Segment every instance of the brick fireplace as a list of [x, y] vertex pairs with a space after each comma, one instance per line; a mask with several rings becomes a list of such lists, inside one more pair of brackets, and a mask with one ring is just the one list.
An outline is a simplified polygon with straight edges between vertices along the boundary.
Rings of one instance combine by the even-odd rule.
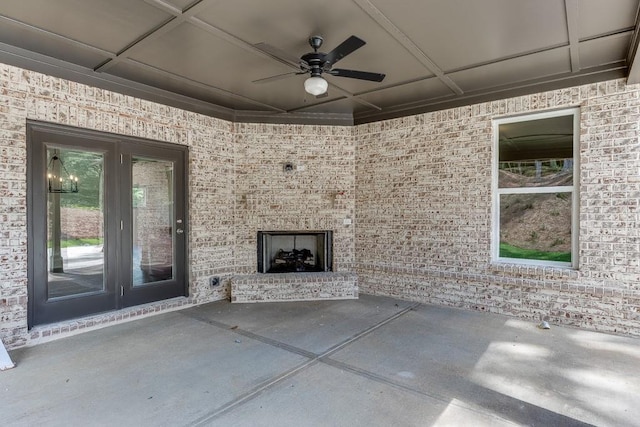
[[[356, 148], [353, 136], [348, 127], [282, 125], [235, 123], [235, 130], [244, 136], [236, 140], [235, 183], [236, 199], [235, 218], [234, 275], [229, 279], [232, 302], [284, 301], [358, 298], [358, 288], [355, 270], [355, 180]], [[261, 257], [256, 256], [263, 244], [267, 241]], [[278, 268], [268, 267], [277, 258]], [[317, 259], [326, 252], [325, 261]]]
[[329, 230], [321, 231], [258, 231], [257, 236], [257, 274], [235, 276], [231, 282], [231, 302], [265, 302], [319, 300], [324, 299], [354, 299], [358, 297], [357, 278], [356, 273], [332, 271], [333, 259], [333, 232]]

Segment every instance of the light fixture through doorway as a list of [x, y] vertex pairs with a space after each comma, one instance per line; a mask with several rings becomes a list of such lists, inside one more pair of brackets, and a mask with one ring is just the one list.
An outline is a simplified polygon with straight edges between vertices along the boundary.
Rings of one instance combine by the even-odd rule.
[[68, 172], [62, 160], [59, 155], [58, 150], [55, 150], [47, 166], [48, 188], [49, 193], [78, 193], [78, 177], [73, 175]]

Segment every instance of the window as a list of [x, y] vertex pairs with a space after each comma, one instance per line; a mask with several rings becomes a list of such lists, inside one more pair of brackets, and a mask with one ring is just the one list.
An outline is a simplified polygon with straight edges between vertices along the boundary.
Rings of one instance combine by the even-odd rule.
[[494, 206], [493, 259], [497, 261], [515, 262], [527, 264], [561, 266], [577, 268], [578, 176], [579, 109], [572, 109], [531, 115], [524, 117], [499, 119], [494, 121], [494, 155], [493, 184]]

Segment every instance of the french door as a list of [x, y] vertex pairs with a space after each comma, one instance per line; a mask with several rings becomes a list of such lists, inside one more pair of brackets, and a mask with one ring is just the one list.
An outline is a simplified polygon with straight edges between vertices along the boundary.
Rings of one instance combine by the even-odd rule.
[[185, 267], [186, 241], [186, 147], [30, 121], [28, 125], [28, 221], [29, 327], [179, 296], [187, 296]]

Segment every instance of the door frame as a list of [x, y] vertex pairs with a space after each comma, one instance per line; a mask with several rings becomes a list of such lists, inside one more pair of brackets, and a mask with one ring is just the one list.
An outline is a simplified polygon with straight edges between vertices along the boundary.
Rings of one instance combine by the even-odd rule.
[[[85, 129], [63, 125], [27, 120], [27, 255], [28, 293], [27, 312], [28, 330], [35, 326], [85, 316], [179, 296], [188, 296], [188, 158], [189, 150], [187, 146]], [[47, 208], [45, 173], [47, 165], [46, 154], [48, 145], [104, 153], [104, 209], [105, 287], [103, 292], [64, 299], [48, 301], [47, 288], [47, 255], [46, 244], [41, 241], [43, 236], [47, 236]], [[183, 206], [183, 229], [181, 251], [174, 247], [174, 258], [176, 265], [174, 289], [170, 291], [165, 289], [153, 295], [125, 298], [121, 283], [132, 287], [131, 270], [126, 270], [123, 252], [131, 254], [131, 249], [123, 250], [125, 244], [131, 244], [131, 238], [126, 238], [125, 231], [131, 233], [131, 189], [124, 186], [123, 169], [125, 156], [138, 153], [137, 148], [144, 153], [179, 153], [183, 175], [178, 179], [178, 173], [174, 173], [174, 204]], [[128, 222], [128, 226], [121, 228], [120, 221], [124, 224]], [[77, 304], [81, 298], [83, 303]]]

